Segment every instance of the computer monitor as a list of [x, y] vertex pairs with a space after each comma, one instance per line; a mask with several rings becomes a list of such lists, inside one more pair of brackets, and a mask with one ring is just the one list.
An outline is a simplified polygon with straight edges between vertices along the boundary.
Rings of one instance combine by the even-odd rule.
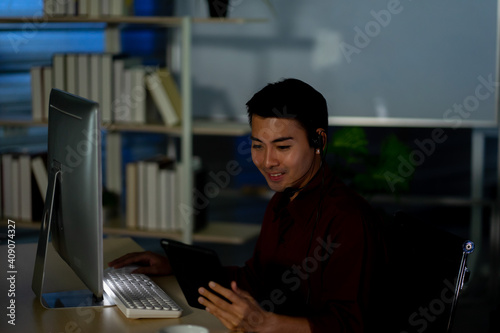
[[[98, 103], [71, 94], [57, 89], [52, 89], [50, 96], [48, 124], [48, 159], [47, 164], [49, 179], [41, 229], [38, 245], [32, 287], [36, 295], [40, 297], [43, 306], [49, 308], [105, 305], [109, 302], [103, 299], [103, 249], [101, 142], [100, 116]], [[66, 276], [58, 276], [57, 272], [47, 272], [45, 264], [50, 237], [57, 252], [89, 290], [43, 293], [44, 280], [48, 275], [52, 278], [66, 279]]]

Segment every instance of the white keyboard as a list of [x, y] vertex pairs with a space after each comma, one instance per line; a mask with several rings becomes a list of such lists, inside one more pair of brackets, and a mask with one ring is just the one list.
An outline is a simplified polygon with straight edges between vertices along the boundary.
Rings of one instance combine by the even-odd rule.
[[130, 267], [126, 267], [119, 269], [106, 269], [104, 273], [103, 286], [106, 293], [113, 299], [115, 303], [127, 318], [177, 318], [181, 316], [182, 310], [159, 286], [146, 275], [142, 274], [135, 274], [129, 273], [134, 269]]

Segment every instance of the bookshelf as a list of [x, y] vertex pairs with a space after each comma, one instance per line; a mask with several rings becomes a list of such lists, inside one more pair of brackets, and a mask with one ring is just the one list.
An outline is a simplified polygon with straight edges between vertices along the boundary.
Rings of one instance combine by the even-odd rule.
[[[181, 58], [180, 73], [180, 88], [182, 103], [182, 121], [180, 126], [170, 127], [159, 125], [141, 125], [104, 123], [103, 128], [109, 131], [118, 132], [129, 132], [162, 133], [180, 137], [182, 167], [185, 171], [193, 170], [192, 150], [193, 140], [193, 135], [243, 135], [249, 132], [248, 124], [225, 122], [213, 122], [205, 120], [192, 120], [192, 113], [191, 50], [191, 24], [239, 24], [265, 22], [263, 19], [217, 18], [170, 17], [150, 16], [88, 17], [73, 16], [69, 17], [59, 16], [33, 17], [29, 18], [13, 17], [6, 17], [0, 18], [0, 24], [25, 23], [41, 24], [46, 23], [105, 23], [111, 32], [106, 34], [106, 42], [108, 51], [116, 51], [117, 39], [120, 34], [114, 33], [124, 26], [130, 24], [151, 25], [179, 29]], [[193, 234], [193, 218], [191, 214], [183, 222], [183, 231], [176, 233], [127, 229], [121, 226], [121, 222], [116, 222], [109, 227], [105, 227], [104, 233], [113, 234], [149, 236], [161, 236], [178, 238], [189, 244], [196, 240], [236, 243], [240, 243], [257, 235], [260, 230], [260, 226], [214, 222], [210, 221], [209, 226], [198, 233]], [[23, 127], [46, 126], [46, 123], [27, 120], [0, 120], [0, 126], [7, 127]], [[190, 189], [194, 188], [193, 172], [181, 172], [181, 181], [183, 188]], [[191, 190], [187, 190], [180, 193], [182, 204], [188, 207], [193, 207]], [[29, 228], [39, 228], [38, 224], [24, 222], [18, 226]]]
[[[186, 17], [152, 16], [122, 16], [114, 17], [108, 16], [94, 17], [74, 16], [68, 17], [64, 16], [38, 17], [31, 17], [32, 22], [40, 24], [43, 23], [105, 23], [110, 25], [129, 24], [135, 24], [156, 25], [170, 27], [177, 27], [181, 26], [183, 21]], [[189, 17], [189, 19], [192, 23], [199, 24], [236, 24], [259, 23], [267, 22], [267, 19], [249, 18], [197, 18]], [[13, 23], [25, 23], [30, 20], [26, 18], [16, 17], [0, 17], [0, 24]]]

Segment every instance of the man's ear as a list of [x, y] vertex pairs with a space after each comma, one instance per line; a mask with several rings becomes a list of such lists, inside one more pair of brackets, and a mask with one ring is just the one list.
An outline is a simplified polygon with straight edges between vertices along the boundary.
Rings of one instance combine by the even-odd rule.
[[312, 139], [312, 145], [314, 149], [318, 150], [323, 151], [325, 147], [327, 142], [327, 138], [326, 131], [322, 128], [318, 128], [316, 131], [315, 135]]

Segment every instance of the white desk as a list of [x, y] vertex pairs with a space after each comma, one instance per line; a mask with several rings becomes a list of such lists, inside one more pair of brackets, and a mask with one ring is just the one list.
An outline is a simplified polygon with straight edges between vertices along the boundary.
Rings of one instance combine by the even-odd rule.
[[[22, 244], [15, 247], [16, 255], [15, 262], [17, 271], [15, 289], [15, 298], [8, 297], [10, 284], [7, 280], [8, 264], [8, 250], [6, 245], [0, 246], [0, 266], [2, 270], [0, 281], [0, 332], [51, 332], [55, 333], [64, 332], [72, 333], [83, 332], [157, 332], [160, 328], [171, 325], [184, 324], [200, 325], [208, 328], [211, 333], [229, 332], [215, 317], [203, 310], [192, 308], [188, 305], [174, 276], [152, 278], [184, 309], [183, 315], [176, 319], [127, 319], [116, 306], [101, 308], [45, 309], [31, 290], [31, 284], [37, 244]], [[67, 277], [56, 282], [51, 277], [46, 275], [44, 292], [64, 288], [72, 289], [83, 288], [83, 285], [60, 257], [49, 246], [49, 254], [47, 264], [50, 272], [58, 272], [59, 276]], [[129, 238], [110, 238], [104, 240], [104, 263], [130, 251], [139, 251], [143, 249]], [[15, 326], [8, 324], [8, 311], [7, 307], [10, 299], [15, 299], [16, 308]]]

